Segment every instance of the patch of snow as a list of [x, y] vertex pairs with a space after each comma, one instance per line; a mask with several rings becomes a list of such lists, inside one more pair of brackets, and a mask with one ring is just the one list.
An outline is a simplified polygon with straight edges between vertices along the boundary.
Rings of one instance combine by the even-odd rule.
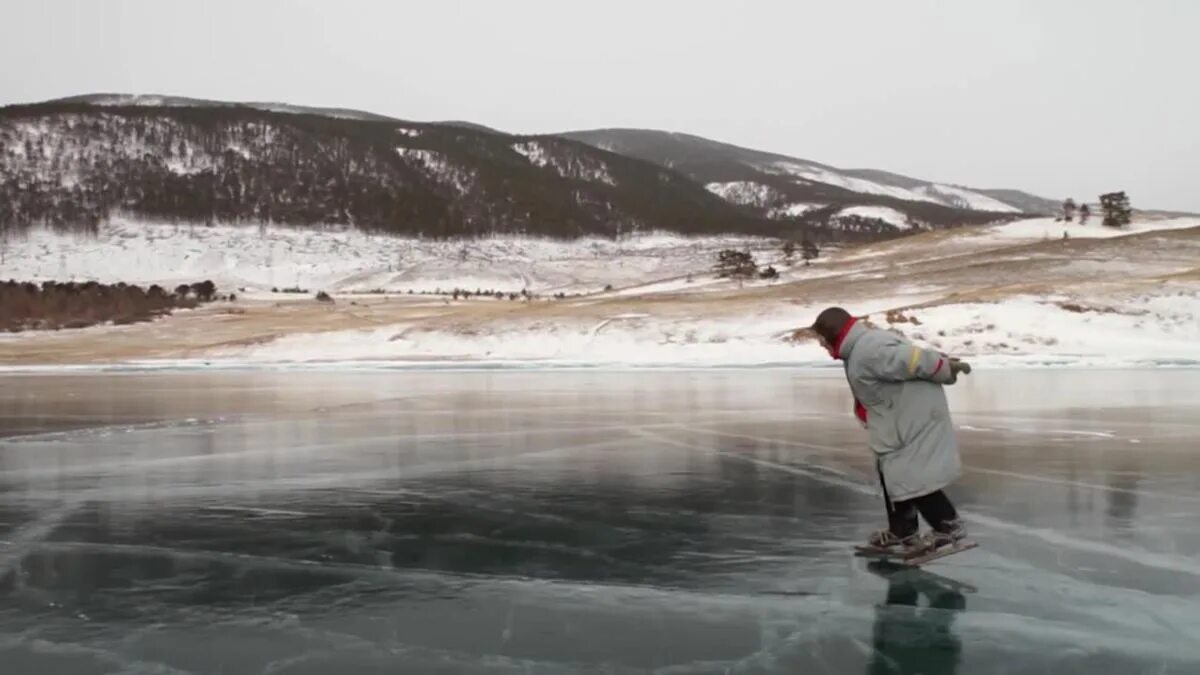
[[346, 110], [336, 110], [316, 108], [308, 108], [286, 104], [249, 102], [234, 105], [244, 105], [263, 111], [294, 114], [314, 114], [337, 119], [362, 120], [368, 120], [375, 119], [369, 114]]
[[881, 220], [901, 230], [912, 229], [906, 214], [890, 207], [870, 206], [855, 206], [843, 209], [838, 212], [838, 216], [854, 216], [864, 218]]
[[823, 208], [826, 204], [808, 203], [793, 203], [786, 206], [772, 209], [768, 212], [768, 217], [777, 219], [782, 218], [799, 217], [810, 211]]
[[919, 188], [922, 192], [948, 205], [982, 211], [1013, 213], [1019, 213], [1020, 209], [980, 193], [958, 187], [941, 184], [932, 184], [932, 185]]
[[862, 194], [882, 195], [909, 201], [931, 202], [953, 207], [995, 212], [1016, 213], [1019, 209], [983, 194], [963, 188], [942, 184], [932, 184], [910, 189], [885, 184], [845, 174], [825, 167], [793, 161], [782, 160], [758, 165], [759, 169], [773, 174], [793, 176], [809, 181], [831, 185]]
[[244, 159], [247, 160], [251, 159], [251, 153], [244, 147], [238, 144], [231, 144], [227, 146], [227, 150], [231, 151], [240, 156]]
[[164, 97], [155, 95], [134, 95], [112, 95], [96, 97], [90, 100], [93, 104], [98, 105], [121, 106], [160, 106], [164, 105]]
[[883, 195], [909, 201], [923, 201], [940, 203], [940, 201], [928, 195], [897, 187], [877, 183], [868, 180], [841, 174], [818, 166], [789, 161], [776, 161], [758, 167], [770, 173], [796, 176], [807, 180], [837, 186], [857, 193]]
[[288, 336], [267, 344], [221, 350], [210, 353], [211, 357], [275, 363], [282, 362], [385, 360], [414, 360], [487, 361], [603, 365], [747, 365], [808, 363], [825, 365], [829, 357], [815, 344], [795, 345], [772, 338], [768, 331], [786, 329], [789, 322], [777, 320], [774, 325], [753, 321], [697, 321], [677, 322], [640, 315], [629, 315], [592, 323], [538, 325], [492, 325], [481, 331], [458, 332], [445, 330], [427, 331], [399, 325], [374, 330]]
[[418, 137], [422, 134], [421, 130], [416, 129], [404, 128], [398, 128], [397, 133], [407, 137], [414, 138]]
[[1060, 239], [1065, 231], [1070, 238], [1110, 238], [1161, 230], [1187, 229], [1200, 227], [1200, 217], [1154, 218], [1137, 218], [1126, 227], [1120, 228], [1113, 228], [1102, 226], [1102, 216], [1097, 213], [1092, 215], [1086, 225], [1080, 225], [1078, 219], [1072, 222], [1056, 222], [1054, 218], [1038, 218], [1022, 220], [981, 229], [977, 236], [1000, 242], [1005, 242], [1022, 240], [1029, 241], [1048, 239]]
[[516, 152], [524, 157], [532, 164], [540, 168], [553, 168], [561, 177], [604, 183], [610, 185], [616, 184], [603, 161], [578, 156], [571, 152], [564, 156], [556, 155], [542, 143], [537, 141], [526, 141], [512, 144], [510, 147]]
[[655, 294], [665, 294], [692, 291], [716, 284], [726, 282], [726, 280], [718, 279], [711, 272], [706, 272], [686, 277], [653, 282], [642, 284], [638, 284], [615, 290], [608, 294], [612, 296], [641, 296]]
[[513, 150], [524, 157], [534, 165], [540, 167], [544, 167], [550, 164], [549, 156], [541, 144], [535, 141], [529, 141], [527, 142], [515, 143], [511, 146]]
[[[1099, 298], [1097, 302], [1078, 301], [1086, 312], [1064, 310], [1062, 301], [1038, 296], [1017, 297], [994, 303], [966, 303], [914, 309], [903, 313], [916, 317], [922, 324], [899, 323], [893, 326], [912, 339], [924, 342], [953, 355], [982, 359], [984, 363], [1057, 364], [1131, 366], [1170, 362], [1189, 362], [1200, 366], [1200, 290], [1195, 287], [1164, 288], [1155, 294]], [[879, 325], [884, 317], [871, 317]]]
[[105, 106], [139, 106], [158, 107], [162, 106], [179, 107], [207, 107], [212, 106], [225, 107], [244, 106], [264, 111], [293, 114], [315, 114], [331, 118], [369, 120], [375, 118], [371, 114], [356, 111], [306, 107], [282, 103], [260, 102], [235, 102], [213, 101], [172, 96], [129, 94], [117, 94], [91, 97], [87, 100], [94, 105]]
[[[205, 357], [265, 364], [364, 361], [389, 362], [473, 362], [603, 366], [836, 366], [817, 341], [792, 342], [782, 338], [800, 326], [809, 326], [822, 307], [779, 302], [731, 316], [709, 318], [664, 316], [649, 312], [624, 312], [596, 321], [576, 320], [515, 322], [501, 320], [459, 329], [428, 330], [417, 324], [397, 324], [376, 329], [287, 336], [269, 343], [217, 349]], [[922, 296], [899, 296], [860, 303], [858, 309], [871, 312], [922, 301]]]
[[776, 201], [782, 197], [776, 190], [767, 185], [751, 181], [736, 181], [732, 182], [715, 182], [706, 184], [705, 188], [712, 193], [731, 203], [762, 208]]
[[171, 173], [178, 175], [194, 175], [212, 169], [212, 165], [205, 161], [194, 162], [189, 159], [171, 158], [164, 161], [164, 164]]
[[431, 150], [409, 148], [405, 147], [399, 147], [396, 152], [402, 157], [415, 160], [417, 164], [432, 172], [441, 172], [445, 170], [448, 165], [446, 160], [442, 154]]
[[460, 195], [467, 194], [474, 184], [474, 177], [471, 172], [451, 164], [443, 153], [424, 149], [418, 149], [403, 147], [397, 147], [397, 153], [441, 184], [451, 187]]
[[172, 285], [211, 278], [223, 291], [244, 287], [254, 290], [291, 287], [338, 292], [388, 291], [398, 293], [461, 289], [518, 292], [524, 289], [541, 294], [599, 292], [609, 283], [618, 289], [645, 283], [650, 279], [710, 276], [716, 253], [725, 248], [750, 249], [764, 261], [779, 248], [773, 240], [755, 237], [693, 237], [653, 232], [617, 239], [585, 238], [567, 241], [518, 236], [439, 241], [381, 235], [346, 228], [298, 228], [246, 225], [176, 225], [118, 219], [101, 225], [95, 236], [68, 234], [40, 228], [4, 239], [3, 277], [29, 281], [68, 280]]

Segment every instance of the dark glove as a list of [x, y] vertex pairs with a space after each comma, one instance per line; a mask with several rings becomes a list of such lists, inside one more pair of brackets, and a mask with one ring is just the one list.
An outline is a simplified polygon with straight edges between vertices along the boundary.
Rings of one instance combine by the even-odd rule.
[[959, 373], [970, 374], [972, 369], [969, 363], [956, 358], [951, 358], [949, 360], [951, 372], [956, 378]]

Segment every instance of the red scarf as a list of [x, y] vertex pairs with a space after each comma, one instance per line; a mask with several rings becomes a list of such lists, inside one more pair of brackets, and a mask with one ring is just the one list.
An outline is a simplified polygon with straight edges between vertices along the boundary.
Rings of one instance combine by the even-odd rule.
[[856, 416], [864, 425], [867, 424], [867, 410], [863, 404], [857, 400], [855, 400], [854, 411]]
[[850, 318], [840, 331], [829, 352], [834, 359], [842, 359], [841, 348], [849, 332], [857, 322], [857, 318]]
[[[835, 359], [842, 360], [841, 349], [846, 338], [853, 327], [857, 323], [857, 319], [851, 318], [843, 327], [829, 351], [830, 355]], [[868, 412], [864, 405], [856, 399], [854, 405], [854, 411], [855, 415], [863, 425], [867, 424]]]

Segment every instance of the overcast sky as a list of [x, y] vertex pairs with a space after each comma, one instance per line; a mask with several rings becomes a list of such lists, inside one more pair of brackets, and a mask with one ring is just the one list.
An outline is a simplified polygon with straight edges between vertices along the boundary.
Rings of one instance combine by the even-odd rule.
[[1136, 207], [1200, 210], [1200, 52], [1196, 47], [1200, 2], [1189, 0], [990, 0], [770, 1], [570, 0], [378, 0], [194, 0], [0, 0], [5, 30], [0, 45], [0, 105], [92, 92], [162, 93], [230, 100], [265, 100], [362, 109], [414, 120], [469, 120], [513, 132], [531, 133], [620, 126], [682, 131], [849, 168], [875, 168], [978, 187], [1013, 187], [1056, 198], [1094, 199], [1102, 190], [1125, 189]]

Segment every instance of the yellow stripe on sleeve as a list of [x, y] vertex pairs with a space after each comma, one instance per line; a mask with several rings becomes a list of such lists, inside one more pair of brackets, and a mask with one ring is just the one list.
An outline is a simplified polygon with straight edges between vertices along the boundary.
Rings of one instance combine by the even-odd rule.
[[921, 354], [920, 348], [914, 347], [909, 362], [908, 372], [910, 376], [915, 374], [919, 365]]

